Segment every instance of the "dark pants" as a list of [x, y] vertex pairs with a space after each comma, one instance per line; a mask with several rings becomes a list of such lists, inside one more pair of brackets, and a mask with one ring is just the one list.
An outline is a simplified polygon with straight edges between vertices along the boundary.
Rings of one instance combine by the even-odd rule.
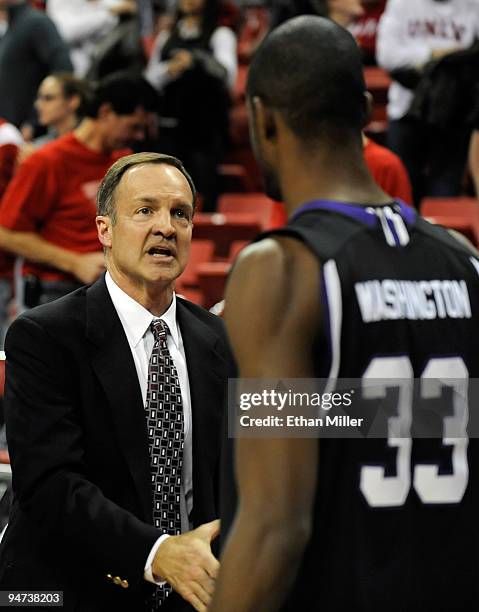
[[419, 205], [421, 199], [426, 196], [449, 197], [460, 195], [462, 180], [466, 164], [470, 130], [459, 126], [453, 130], [444, 130], [427, 126], [415, 120], [404, 118], [403, 119], [390, 121], [387, 140], [389, 148], [399, 156], [407, 168], [412, 183], [415, 206]]
[[45, 281], [33, 276], [28, 276], [23, 279], [24, 284], [23, 289], [23, 301], [26, 308], [30, 308], [56, 300], [79, 288], [82, 284], [71, 281]]

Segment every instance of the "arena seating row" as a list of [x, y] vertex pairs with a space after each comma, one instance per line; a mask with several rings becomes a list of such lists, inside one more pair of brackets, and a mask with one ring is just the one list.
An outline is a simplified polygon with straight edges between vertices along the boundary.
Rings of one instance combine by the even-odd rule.
[[467, 197], [459, 197], [455, 198], [426, 198], [422, 200], [420, 210], [422, 215], [433, 222], [448, 228], [453, 229], [461, 233], [472, 242], [474, 246], [479, 247], [479, 200]]
[[[243, 192], [256, 191], [261, 191], [262, 185], [259, 171], [251, 150], [249, 139], [248, 123], [245, 102], [245, 96], [248, 67], [255, 50], [269, 29], [269, 16], [268, 9], [263, 6], [250, 6], [243, 9], [241, 22], [237, 29], [238, 39], [238, 54], [239, 62], [237, 79], [233, 94], [232, 108], [230, 114], [230, 149], [220, 170], [222, 182], [221, 187], [224, 192], [239, 191]], [[372, 113], [370, 121], [365, 131], [368, 135], [381, 144], [385, 143], [387, 124], [386, 114], [387, 94], [391, 80], [388, 74], [381, 68], [373, 66], [366, 66], [364, 73], [367, 87], [372, 96]]]
[[193, 240], [188, 266], [177, 282], [177, 291], [186, 297], [209, 308], [222, 298], [227, 276], [232, 262], [241, 248], [261, 232], [268, 229], [282, 226], [286, 220], [286, 214], [283, 205], [270, 199], [262, 193], [235, 193], [222, 195], [219, 200], [217, 213], [196, 213], [194, 219]]

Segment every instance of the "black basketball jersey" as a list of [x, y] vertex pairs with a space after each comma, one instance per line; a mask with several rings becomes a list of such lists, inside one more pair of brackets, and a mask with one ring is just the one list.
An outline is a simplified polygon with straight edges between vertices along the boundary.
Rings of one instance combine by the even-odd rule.
[[[414, 612], [467, 611], [479, 608], [479, 542], [476, 525], [479, 515], [477, 441], [466, 437], [467, 415], [463, 415], [464, 436], [448, 439], [446, 426], [443, 439], [321, 439], [313, 532], [294, 585], [283, 608], [284, 612], [315, 611]], [[345, 378], [477, 378], [479, 374], [479, 263], [465, 246], [443, 229], [430, 224], [401, 202], [369, 207], [318, 200], [299, 208], [285, 227], [266, 236], [291, 236], [303, 242], [318, 258], [321, 264], [322, 325], [315, 344], [316, 377]], [[414, 405], [411, 397], [411, 417], [414, 421]]]

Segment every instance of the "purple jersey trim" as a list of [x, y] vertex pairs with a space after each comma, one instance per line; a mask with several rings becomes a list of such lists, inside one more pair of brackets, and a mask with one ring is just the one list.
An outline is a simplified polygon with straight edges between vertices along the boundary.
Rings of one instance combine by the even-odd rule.
[[[305, 213], [318, 210], [325, 210], [339, 213], [353, 218], [373, 228], [378, 222], [378, 217], [372, 212], [368, 211], [366, 206], [353, 203], [325, 200], [316, 200], [304, 204], [297, 209], [291, 216], [290, 221], [294, 221], [300, 216]], [[389, 205], [398, 211], [405, 222], [410, 225], [414, 223], [416, 219], [416, 212], [410, 207], [400, 200], [396, 200]]]

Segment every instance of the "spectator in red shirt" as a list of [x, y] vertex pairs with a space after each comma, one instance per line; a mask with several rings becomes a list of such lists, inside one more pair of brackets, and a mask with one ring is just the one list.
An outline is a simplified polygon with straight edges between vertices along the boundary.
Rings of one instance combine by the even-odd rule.
[[0, 119], [0, 197], [2, 196], [7, 186], [13, 175], [14, 170], [19, 147], [24, 144], [23, 138], [19, 130], [12, 124], [1, 118]]
[[[19, 147], [24, 144], [23, 138], [19, 130], [12, 124], [0, 118], [0, 199], [6, 189], [14, 173], [16, 166]], [[12, 283], [14, 259], [11, 255], [0, 250], [0, 349], [3, 349], [3, 343], [7, 327], [8, 315], [8, 308], [12, 295]]]
[[406, 168], [398, 156], [385, 147], [379, 145], [363, 135], [364, 155], [366, 163], [374, 179], [385, 192], [393, 198], [398, 198], [409, 205], [413, 204], [412, 188]]
[[31, 155], [19, 168], [3, 197], [0, 208], [0, 247], [25, 258], [24, 275], [29, 278], [25, 285], [25, 304], [29, 307], [55, 299], [84, 284], [92, 283], [104, 269], [103, 257], [97, 237], [95, 222], [95, 201], [97, 188], [107, 169], [120, 157], [131, 152], [126, 147], [143, 138], [148, 119], [148, 111], [156, 106], [155, 93], [142, 78], [117, 73], [102, 80], [96, 88], [86, 109], [86, 116], [75, 130], [46, 145]]
[[364, 9], [364, 13], [356, 18], [355, 20], [348, 28], [356, 39], [363, 55], [363, 62], [367, 65], [376, 65], [376, 44], [377, 30], [380, 18], [385, 8], [386, 0], [363, 0], [362, 4]]

